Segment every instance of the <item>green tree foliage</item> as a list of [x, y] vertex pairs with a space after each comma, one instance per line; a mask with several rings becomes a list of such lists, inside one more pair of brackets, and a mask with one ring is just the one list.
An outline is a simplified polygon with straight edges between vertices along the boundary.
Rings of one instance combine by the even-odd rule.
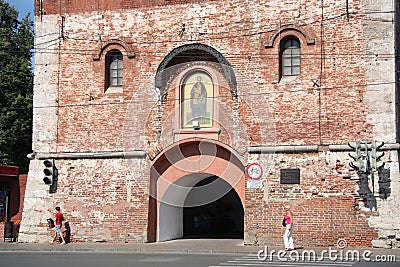
[[28, 15], [20, 21], [18, 19], [18, 12], [6, 2], [0, 0], [0, 165], [11, 165], [20, 167], [22, 172], [26, 172], [29, 162], [26, 155], [32, 152], [32, 106], [33, 84], [32, 56], [33, 46], [33, 22]]

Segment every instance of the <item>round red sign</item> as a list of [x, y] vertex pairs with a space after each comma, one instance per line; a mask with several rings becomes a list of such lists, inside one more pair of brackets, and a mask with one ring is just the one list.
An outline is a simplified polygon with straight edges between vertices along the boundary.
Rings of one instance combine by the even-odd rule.
[[251, 163], [253, 164], [249, 164], [246, 168], [246, 173], [249, 178], [253, 180], [257, 180], [260, 179], [263, 173], [263, 171], [261, 165], [257, 163]]

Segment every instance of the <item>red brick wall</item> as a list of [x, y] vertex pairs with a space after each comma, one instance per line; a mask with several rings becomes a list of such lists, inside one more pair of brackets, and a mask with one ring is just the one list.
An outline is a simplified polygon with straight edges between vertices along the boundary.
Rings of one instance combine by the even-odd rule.
[[[74, 161], [57, 161], [60, 174], [58, 186], [58, 192], [54, 196], [53, 205], [60, 205], [66, 221], [70, 224], [72, 242], [90, 242], [94, 241], [99, 242], [107, 241], [122, 242], [128, 241], [141, 242], [145, 242], [147, 225], [148, 199], [148, 193], [141, 188], [135, 183], [134, 179], [129, 177], [129, 171], [122, 160], [78, 160]], [[42, 222], [44, 227], [46, 222]]]
[[[341, 14], [336, 0], [324, 1], [325, 21], [321, 16], [321, 1], [304, 1], [300, 7], [292, 1], [277, 1], [256, 7], [240, 1], [130, 1], [50, 1], [43, 1], [44, 15], [61, 13], [65, 15], [65, 40], [59, 45], [60, 73], [54, 72], [52, 83], [57, 84], [59, 93], [57, 151], [63, 152], [120, 151], [124, 149], [123, 138], [124, 117], [130, 102], [148, 85], [165, 56], [175, 48], [195, 41], [216, 48], [230, 63], [236, 72], [246, 77], [254, 86], [255, 91], [241, 91], [246, 94], [254, 93], [258, 99], [264, 99], [265, 107], [251, 106], [250, 102], [241, 103], [239, 113], [248, 130], [248, 136], [253, 136], [252, 145], [265, 145], [260, 137], [260, 128], [267, 126], [254, 123], [252, 109], [258, 109], [260, 116], [273, 116], [277, 145], [343, 144], [349, 141], [371, 137], [371, 126], [366, 121], [366, 107], [363, 103], [364, 82], [363, 34], [361, 16], [348, 22]], [[289, 197], [293, 203], [301, 203], [295, 208], [297, 241], [305, 245], [325, 245], [334, 243], [339, 237], [346, 237], [351, 244], [370, 244], [370, 239], [377, 236], [368, 226], [367, 219], [361, 216], [357, 206], [356, 183], [342, 178], [334, 165], [323, 159], [329, 154], [322, 151], [318, 154], [294, 157], [290, 155], [282, 156], [267, 177], [271, 182], [271, 199]], [[97, 204], [89, 202], [94, 198], [102, 202], [113, 185], [107, 180], [113, 177], [123, 180], [119, 168], [107, 170], [113, 163], [65, 162], [60, 164], [69, 172], [59, 176], [68, 178], [60, 182], [59, 191], [65, 197], [67, 211], [74, 215], [74, 209], [87, 216], [83, 217], [71, 215], [71, 220], [82, 230], [75, 235], [88, 236], [96, 235], [96, 227], [102, 228], [117, 240], [121, 239], [117, 229], [121, 227], [127, 215], [142, 219], [132, 221], [132, 230], [139, 234], [145, 232], [147, 223], [147, 190], [137, 187], [134, 194], [139, 210], [125, 205], [122, 195], [127, 193], [126, 189], [112, 191], [116, 196], [113, 205], [103, 207], [105, 215], [100, 224], [96, 224], [96, 216], [90, 213]], [[264, 192], [248, 191], [246, 195], [245, 216], [247, 233], [255, 234], [259, 242], [279, 243], [283, 233], [280, 227], [282, 204], [272, 202], [265, 204]], [[137, 55], [133, 58], [124, 57], [124, 80], [123, 93], [109, 94], [104, 93], [104, 50], [99, 60], [94, 60], [103, 42], [108, 42], [116, 38], [124, 41]], [[279, 77], [279, 36], [289, 33], [289, 28], [301, 41], [301, 74], [297, 79], [282, 81]], [[302, 168], [299, 193], [292, 194], [279, 183], [279, 170], [287, 160], [293, 168]], [[156, 139], [154, 111], [137, 109], [136, 117], [146, 117], [147, 139], [150, 143]], [[163, 105], [164, 119], [173, 110], [174, 90]], [[198, 12], [199, 21], [183, 19], [189, 8]], [[84, 179], [90, 179], [99, 185], [97, 189], [87, 188]], [[180, 39], [179, 32], [184, 22], [187, 30]], [[221, 140], [230, 142], [226, 131], [222, 131]], [[139, 7], [138, 13], [129, 14], [128, 9]], [[270, 48], [264, 45], [278, 35]], [[225, 98], [227, 106], [232, 106], [232, 100]], [[315, 244], [314, 236], [324, 237]], [[92, 164], [89, 173], [84, 164]], [[207, 15], [199, 14], [208, 8]], [[352, 1], [355, 8], [359, 1]], [[82, 204], [82, 199], [87, 199], [87, 203]], [[347, 166], [347, 161], [343, 160], [342, 164]], [[97, 36], [101, 32], [101, 41]]]
[[[275, 122], [277, 144], [288, 144], [346, 143], [350, 140], [366, 138], [371, 136], [371, 126], [366, 123], [366, 105], [363, 105], [364, 81], [364, 72], [361, 41], [351, 39], [353, 35], [362, 36], [361, 25], [353, 22], [349, 23], [337, 17], [324, 23], [324, 35], [321, 40], [319, 23], [314, 23], [300, 28], [306, 36], [316, 36], [314, 44], [306, 44], [306, 38], [300, 39], [302, 52], [302, 65], [300, 79], [290, 82], [279, 81], [279, 67], [278, 44], [271, 48], [265, 48], [264, 43], [274, 35], [279, 24], [274, 21], [265, 20], [265, 24], [272, 24], [267, 29], [258, 31], [257, 38], [249, 38], [244, 31], [237, 35], [229, 33], [230, 26], [219, 29], [224, 33], [217, 37], [212, 35], [200, 38], [199, 42], [215, 47], [232, 65], [235, 70], [248, 77], [257, 87], [265, 98]], [[149, 19], [141, 23], [133, 21], [126, 25], [124, 40], [136, 53], [136, 58], [124, 58], [124, 65], [130, 71], [124, 73], [125, 77], [124, 94], [104, 95], [104, 60], [94, 61], [93, 57], [98, 54], [99, 42], [93, 37], [86, 41], [79, 38], [78, 32], [92, 37], [98, 29], [87, 28], [84, 24], [74, 24], [75, 17], [66, 17], [66, 38], [61, 47], [61, 74], [59, 82], [54, 75], [54, 83], [61, 83], [59, 96], [60, 114], [59, 145], [67, 151], [82, 151], [120, 149], [120, 132], [123, 125], [122, 117], [132, 96], [148, 82], [165, 56], [176, 47], [185, 44], [185, 40], [179, 40], [178, 33], [182, 19], [180, 15], [187, 7], [179, 5], [172, 7], [162, 7], [166, 13], [176, 10], [168, 15], [168, 23], [159, 23], [149, 14]], [[112, 15], [104, 14], [100, 26], [105, 31], [103, 41], [108, 41], [121, 30], [107, 26], [112, 25], [115, 21]], [[232, 9], [218, 13], [219, 18], [211, 16], [207, 19], [215, 26], [228, 19], [232, 10], [247, 10], [233, 0]], [[233, 23], [232, 28], [245, 26], [252, 17], [242, 12], [243, 17], [240, 23]], [[139, 29], [139, 35], [151, 35], [150, 42], [136, 38], [129, 39], [128, 34], [136, 34]], [[289, 14], [282, 13], [281, 23], [291, 20]], [[85, 1], [68, 1], [69, 5], [82, 5]], [[175, 25], [173, 30], [164, 28], [171, 23]], [[158, 43], [154, 43], [158, 35], [163, 35]], [[309, 14], [319, 11], [318, 5]], [[151, 12], [146, 7], [142, 12]], [[83, 114], [90, 116], [88, 120]], [[329, 9], [325, 11], [335, 13]]]
[[[200, 0], [117, 0], [113, 1], [103, 0], [84, 0], [80, 1], [66, 0], [43, 0], [42, 10], [44, 15], [63, 13], [82, 13], [95, 11], [102, 10], [102, 11], [109, 10], [138, 9], [138, 8], [158, 6], [173, 5], [181, 5], [185, 4], [196, 3], [214, 2], [217, 0], [206, 0], [208, 1]], [[38, 14], [40, 6], [39, 0], [35, 0], [35, 14]]]
[[[376, 232], [370, 228], [367, 221], [361, 215], [358, 210], [358, 203], [352, 197], [316, 197], [312, 199], [302, 201], [294, 211], [294, 228], [293, 235], [295, 247], [332, 246], [336, 246], [338, 239], [345, 239], [349, 246], [371, 246], [371, 240], [378, 237]], [[267, 205], [254, 201], [254, 196], [250, 192], [249, 197], [249, 205], [246, 210], [245, 221], [247, 221], [247, 234], [251, 235], [255, 234], [255, 244], [263, 244], [283, 246], [283, 235], [285, 228], [281, 225], [283, 217], [285, 213], [284, 209], [285, 205], [277, 202], [273, 202]]]
[[[328, 160], [323, 153], [285, 157], [279, 154], [275, 156], [275, 163], [266, 180], [268, 184], [268, 196], [265, 192], [247, 188], [246, 195], [245, 224], [246, 224], [249, 244], [256, 244], [283, 245], [283, 234], [285, 229], [281, 224], [283, 217], [286, 213], [285, 209], [290, 207], [294, 214], [294, 242], [296, 247], [329, 246], [336, 246], [337, 239], [345, 239], [350, 246], [371, 246], [371, 240], [378, 237], [377, 232], [368, 225], [367, 217], [376, 216], [377, 212], [366, 212], [360, 209], [359, 204], [361, 200], [357, 193], [357, 182], [351, 179], [345, 174], [339, 174], [343, 166], [340, 161]], [[280, 168], [300, 168], [300, 185], [280, 184]], [[295, 161], [304, 163], [299, 166]]]

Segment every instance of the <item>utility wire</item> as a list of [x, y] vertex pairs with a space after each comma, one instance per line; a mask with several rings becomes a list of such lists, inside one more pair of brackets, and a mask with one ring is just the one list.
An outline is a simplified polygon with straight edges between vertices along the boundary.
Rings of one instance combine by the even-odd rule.
[[[354, 93], [361, 90], [365, 90], [365, 87], [370, 86], [377, 86], [378, 88], [373, 90], [369, 89], [369, 91], [382, 91], [386, 89], [381, 87], [383, 85], [394, 85], [396, 82], [377, 82], [379, 83], [359, 84], [347, 85], [331, 87], [315, 88], [310, 88], [311, 86], [304, 89], [288, 90], [284, 90], [264, 92], [250, 93], [243, 94], [239, 92], [238, 97], [240, 98], [263, 96], [274, 95], [278, 95], [292, 93], [290, 94], [304, 92], [308, 93], [310, 90], [316, 92], [320, 90], [327, 92], [335, 90], [346, 89], [351, 88], [355, 90], [349, 91], [342, 91], [343, 94], [349, 95], [353, 92]], [[93, 102], [88, 100], [87, 103], [77, 104], [63, 104], [59, 103], [59, 105], [36, 106], [32, 107], [35, 109], [52, 108], [58, 107], [63, 108], [85, 107], [96, 106], [124, 105], [128, 105], [132, 103], [151, 103], [155, 104], [158, 102], [154, 100], [142, 100], [144, 99], [137, 100], [125, 101], [121, 102], [119, 98], [114, 101], [107, 100], [106, 102], [100, 103]], [[215, 96], [213, 97], [208, 97], [208, 99], [217, 100], [224, 100], [230, 97], [228, 96]], [[173, 98], [175, 99], [168, 98], [167, 102], [181, 100], [180, 98]], [[256, 84], [260, 86], [260, 83]], [[262, 85], [267, 83], [261, 83]], [[154, 96], [156, 93], [154, 90]], [[94, 94], [92, 97], [96, 97]]]
[[[217, 39], [236, 38], [246, 37], [268, 33], [275, 32], [277, 29], [273, 29], [266, 31], [261, 31], [250, 33], [244, 33], [243, 32], [252, 30], [256, 29], [260, 29], [271, 25], [269, 24], [267, 25], [263, 25], [256, 27], [252, 28], [248, 28], [237, 30], [229, 31], [214, 33], [206, 33], [202, 34], [202, 41], [213, 40]], [[177, 38], [177, 35], [168, 35], [166, 36], [159, 35], [155, 36], [123, 36], [120, 38], [143, 39], [153, 39], [152, 41], [146, 42], [140, 41], [140, 44], [170, 43], [180, 43], [183, 41], [181, 39], [162, 41], [155, 41], [154, 42], [154, 38], [160, 39], [161, 38]], [[68, 33], [68, 39], [73, 40], [77, 40], [89, 42], [99, 42], [99, 39], [90, 39], [86, 37], [80, 38], [74, 38], [72, 33]], [[371, 11], [367, 14], [376, 14], [380, 13], [385, 14], [387, 13], [394, 14], [394, 10], [386, 11], [380, 11]], [[346, 13], [340, 13], [342, 14], [332, 17], [328, 18], [324, 18], [324, 22], [334, 19], [344, 17], [346, 16]], [[310, 23], [296, 24], [302, 27], [311, 26], [309, 25], [315, 24], [317, 25], [321, 21], [317, 20]], [[57, 33], [49, 33], [45, 35], [37, 37], [36, 39], [49, 35], [59, 35], [58, 31]], [[226, 34], [235, 33], [243, 33], [239, 35], [219, 36]], [[108, 36], [104, 34], [100, 34], [102, 38], [112, 38], [115, 36]], [[59, 39], [57, 38], [50, 41], [45, 42], [51, 42]], [[35, 45], [37, 47], [42, 44], [39, 43]], [[373, 18], [372, 21], [377, 21], [377, 19]], [[205, 39], [204, 37], [206, 36], [212, 36]], [[217, 37], [211, 37], [214, 35], [217, 35]], [[370, 19], [365, 17], [362, 19]], [[81, 36], [83, 35], [76, 34], [75, 35]], [[233, 25], [229, 24], [230, 28]], [[304, 17], [302, 20], [306, 20]], [[326, 13], [323, 15], [326, 16]], [[383, 21], [387, 22], [386, 20]], [[357, 15], [360, 16], [360, 14]]]

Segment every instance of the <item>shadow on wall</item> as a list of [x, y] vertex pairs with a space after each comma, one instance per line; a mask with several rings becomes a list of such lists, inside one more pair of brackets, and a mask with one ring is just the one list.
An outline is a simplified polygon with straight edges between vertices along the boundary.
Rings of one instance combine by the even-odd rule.
[[[376, 202], [377, 197], [382, 198], [380, 199], [386, 200], [390, 196], [391, 192], [390, 183], [391, 183], [390, 174], [390, 169], [381, 168], [378, 172], [378, 177], [375, 177], [375, 173], [367, 174], [359, 174], [359, 181], [358, 183], [359, 187], [358, 194], [363, 200], [365, 207], [371, 210], [377, 210], [377, 200]], [[377, 190], [374, 189], [377, 187]]]
[[[63, 232], [64, 239], [67, 244], [71, 242], [71, 230], [69, 222], [65, 222], [63, 225], [62, 230], [62, 234]], [[60, 243], [62, 242], [61, 237], [59, 237], [59, 241]]]

